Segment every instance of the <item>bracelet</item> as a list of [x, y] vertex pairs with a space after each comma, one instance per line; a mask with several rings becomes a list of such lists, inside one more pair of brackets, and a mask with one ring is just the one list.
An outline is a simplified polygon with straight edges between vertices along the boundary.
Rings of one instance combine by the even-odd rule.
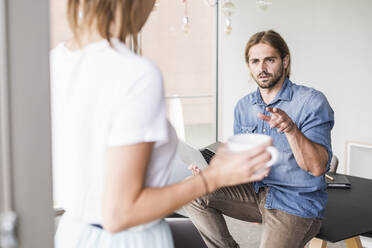
[[206, 176], [204, 176], [202, 171], [201, 170], [199, 174], [201, 177], [205, 188], [206, 194], [209, 194], [210, 193], [207, 181], [205, 177]]

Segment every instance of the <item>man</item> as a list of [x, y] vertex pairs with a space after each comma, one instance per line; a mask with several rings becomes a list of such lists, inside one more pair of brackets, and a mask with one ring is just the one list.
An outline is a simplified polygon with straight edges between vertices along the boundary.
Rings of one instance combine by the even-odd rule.
[[294, 84], [289, 80], [291, 59], [287, 44], [277, 32], [270, 30], [265, 32], [260, 32], [253, 35], [246, 45], [245, 56], [251, 75], [258, 85], [257, 91], [249, 94], [241, 99], [235, 107], [234, 134], [247, 133], [259, 133], [268, 135], [273, 138], [273, 143], [280, 152], [279, 160], [274, 165], [266, 178], [258, 182], [231, 187], [222, 188], [197, 200], [186, 206], [186, 210], [207, 244], [209, 248], [216, 248], [239, 247], [230, 235], [222, 214], [245, 221], [254, 222], [262, 222], [261, 248], [302, 248], [319, 232], [323, 215], [327, 200], [326, 186], [324, 176], [332, 157], [331, 144], [331, 130], [334, 124], [333, 111], [329, 105], [325, 96], [320, 92], [311, 88]]

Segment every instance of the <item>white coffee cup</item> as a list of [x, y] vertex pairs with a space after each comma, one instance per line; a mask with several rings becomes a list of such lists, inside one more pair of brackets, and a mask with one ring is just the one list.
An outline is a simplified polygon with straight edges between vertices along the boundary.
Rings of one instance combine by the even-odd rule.
[[[227, 144], [230, 151], [235, 152], [239, 152], [246, 151], [261, 145], [270, 140], [271, 138], [270, 136], [262, 134], [247, 133], [245, 134], [241, 134], [235, 135], [231, 137], [227, 140]], [[277, 149], [273, 146], [269, 146], [266, 151], [270, 152], [272, 159], [266, 163], [266, 167], [271, 167], [278, 160], [279, 154]]]

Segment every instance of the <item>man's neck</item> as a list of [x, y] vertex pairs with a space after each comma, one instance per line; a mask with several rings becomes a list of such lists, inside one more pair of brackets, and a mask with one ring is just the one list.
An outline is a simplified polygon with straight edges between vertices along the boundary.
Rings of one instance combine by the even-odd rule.
[[275, 98], [279, 92], [284, 83], [285, 79], [285, 77], [283, 77], [276, 85], [270, 88], [259, 88], [261, 95], [262, 99], [266, 105], [272, 102]]

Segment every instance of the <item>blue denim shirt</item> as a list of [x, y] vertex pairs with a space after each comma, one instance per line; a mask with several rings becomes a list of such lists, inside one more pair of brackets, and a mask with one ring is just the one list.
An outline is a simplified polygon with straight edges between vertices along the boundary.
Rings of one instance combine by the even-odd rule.
[[265, 186], [269, 186], [269, 191], [266, 199], [265, 208], [270, 209], [277, 209], [288, 213], [306, 218], [322, 218], [328, 197], [326, 190], [326, 185], [324, 175], [320, 176], [314, 176], [299, 167], [295, 159], [290, 146], [284, 133], [278, 133], [276, 128], [271, 129], [268, 123], [258, 118], [256, 113], [260, 112], [266, 115], [271, 115], [264, 109], [267, 107], [276, 107], [284, 110], [300, 130], [308, 139], [323, 146], [328, 152], [328, 158], [327, 171], [329, 168], [329, 163], [332, 157], [331, 140], [331, 130], [334, 124], [334, 113], [325, 96], [320, 92], [314, 89], [294, 84], [287, 78], [278, 94], [270, 104], [265, 104], [262, 99], [259, 89], [242, 98], [236, 105], [234, 115], [234, 134], [247, 133], [257, 133], [269, 135], [273, 138], [273, 143], [280, 153], [279, 159], [273, 166], [268, 177], [261, 181], [254, 183], [255, 192], [258, 192], [259, 188]]

